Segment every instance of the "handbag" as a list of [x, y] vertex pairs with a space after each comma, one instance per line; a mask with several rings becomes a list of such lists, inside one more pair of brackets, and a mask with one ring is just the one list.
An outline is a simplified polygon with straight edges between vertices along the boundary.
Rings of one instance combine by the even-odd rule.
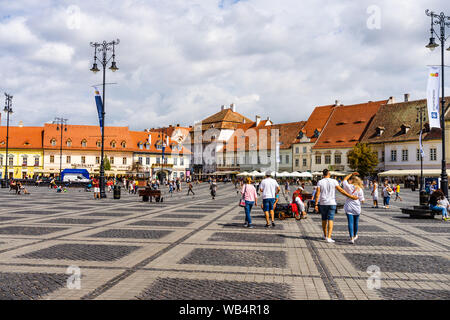
[[246, 187], [245, 185], [244, 190], [241, 200], [240, 199], [239, 206], [241, 207], [245, 207], [245, 199]]

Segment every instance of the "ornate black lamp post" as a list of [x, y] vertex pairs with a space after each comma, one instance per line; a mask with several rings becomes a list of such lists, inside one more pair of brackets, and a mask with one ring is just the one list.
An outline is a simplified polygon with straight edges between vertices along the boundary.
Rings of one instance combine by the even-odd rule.
[[[420, 122], [420, 135], [422, 138], [421, 145], [418, 147], [422, 147], [423, 143], [423, 123], [426, 119], [426, 106], [421, 106], [416, 108], [417, 110], [417, 117], [416, 122]], [[424, 189], [423, 170], [423, 157], [421, 151], [420, 153], [421, 170], [420, 179], [420, 190], [418, 191], [422, 192]]]
[[62, 171], [62, 159], [63, 139], [63, 132], [66, 131], [67, 133], [67, 123], [68, 119], [61, 118], [55, 117], [55, 119], [53, 123], [56, 123], [57, 125], [57, 130], [60, 130], [61, 135], [60, 138], [60, 162], [59, 177], [61, 183], [62, 181], [61, 177]]
[[[106, 198], [105, 185], [104, 155], [104, 138], [105, 116], [105, 80], [107, 63], [112, 59], [111, 65], [109, 69], [114, 72], [118, 70], [115, 60], [115, 45], [119, 45], [120, 40], [118, 39], [110, 42], [103, 41], [102, 43], [89, 43], [95, 49], [93, 66], [90, 70], [95, 73], [100, 71], [97, 66], [97, 51], [102, 53], [102, 57], [98, 59], [103, 67], [103, 84], [102, 101], [101, 126], [101, 153], [100, 176], [100, 198]], [[112, 55], [108, 58], [107, 51], [112, 51]]]
[[5, 169], [5, 173], [4, 182], [1, 187], [7, 188], [8, 186], [9, 175], [8, 174], [8, 158], [9, 128], [9, 115], [13, 113], [12, 108], [12, 100], [13, 96], [6, 93], [5, 94], [5, 106], [4, 111], [7, 115], [7, 123], [6, 144], [6, 148]]
[[[445, 32], [445, 27], [450, 27], [450, 17], [446, 16], [442, 11], [439, 15], [431, 11], [431, 12], [427, 9], [424, 13], [431, 18], [431, 36], [429, 44], [425, 47], [433, 51], [433, 50], [440, 45], [436, 43], [434, 35], [438, 36], [441, 46], [441, 78], [442, 82], [441, 89], [442, 94], [441, 107], [441, 117], [440, 115], [442, 138], [442, 154], [441, 177], [441, 188], [447, 198], [448, 196], [448, 178], [446, 170], [446, 162], [445, 139], [445, 121], [444, 117], [445, 113], [445, 105], [444, 82], [444, 51], [446, 39]], [[440, 35], [434, 29], [435, 24], [440, 27]], [[446, 50], [450, 51], [450, 47]]]

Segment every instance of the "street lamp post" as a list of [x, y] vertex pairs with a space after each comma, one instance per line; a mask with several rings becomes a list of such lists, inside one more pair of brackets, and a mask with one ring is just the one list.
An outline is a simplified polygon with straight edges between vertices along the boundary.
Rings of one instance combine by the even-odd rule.
[[[423, 143], [423, 121], [425, 120], [426, 110], [425, 112], [426, 106], [416, 107], [417, 111], [417, 122], [420, 122], [420, 136], [422, 137], [420, 149], [422, 147]], [[421, 169], [420, 180], [420, 193], [424, 190], [423, 171], [423, 159], [422, 152], [419, 152], [420, 154]]]
[[8, 179], [9, 181], [8, 172], [8, 157], [9, 137], [9, 115], [13, 113], [12, 108], [12, 100], [13, 96], [6, 93], [4, 93], [5, 95], [5, 105], [4, 112], [6, 112], [7, 116], [7, 122], [6, 143], [6, 148], [5, 169], [5, 173], [4, 184], [2, 184], [2, 187], [7, 188], [8, 186]]
[[59, 130], [61, 131], [60, 142], [60, 162], [59, 177], [61, 183], [62, 181], [62, 159], [63, 139], [63, 131], [67, 131], [67, 123], [68, 119], [61, 118], [55, 117], [55, 119], [53, 123], [56, 123], [57, 125], [57, 130]]
[[[102, 53], [102, 57], [98, 59], [103, 67], [103, 80], [102, 85], [103, 87], [102, 98], [101, 129], [101, 152], [100, 175], [100, 198], [106, 198], [105, 185], [104, 155], [104, 138], [105, 116], [105, 80], [107, 63], [112, 59], [111, 65], [109, 69], [114, 72], [118, 70], [115, 60], [115, 45], [119, 45], [120, 40], [118, 39], [110, 42], [103, 41], [102, 43], [90, 43], [91, 46], [94, 47], [94, 62], [92, 68], [89, 70], [95, 73], [100, 71], [97, 66], [97, 51]], [[112, 54], [108, 59], [107, 52], [112, 50]]]
[[[441, 189], [444, 193], [447, 198], [448, 196], [448, 177], [446, 171], [446, 162], [445, 139], [445, 105], [444, 82], [444, 49], [446, 40], [445, 31], [445, 27], [450, 27], [450, 17], [446, 16], [442, 11], [439, 15], [427, 9], [424, 13], [431, 18], [431, 36], [429, 44], [426, 47], [433, 51], [433, 50], [440, 45], [436, 43], [434, 35], [437, 36], [441, 44], [441, 78], [442, 82], [441, 87], [442, 96], [441, 105], [441, 114], [440, 119], [441, 123], [442, 143], [442, 154], [441, 177]], [[434, 25], [438, 25], [440, 28], [440, 35], [434, 29]], [[450, 51], [450, 47], [446, 50]]]

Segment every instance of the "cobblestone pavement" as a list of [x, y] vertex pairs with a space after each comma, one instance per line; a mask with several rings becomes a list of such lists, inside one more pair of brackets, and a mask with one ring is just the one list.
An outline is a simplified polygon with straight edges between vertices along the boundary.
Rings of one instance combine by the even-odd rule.
[[[264, 217], [260, 208], [254, 208], [252, 213], [255, 229], [243, 229], [244, 215], [242, 208], [238, 207], [239, 196], [231, 184], [219, 184], [218, 195], [214, 201], [209, 195], [208, 184], [194, 185], [195, 195], [186, 196], [186, 191], [165, 197], [164, 203], [143, 203], [138, 196], [122, 193], [121, 200], [114, 200], [109, 193], [107, 199], [94, 200], [92, 194], [74, 189], [60, 195], [46, 188], [30, 188], [31, 195], [16, 195], [6, 189], [0, 190], [0, 299], [299, 299], [450, 299], [450, 223], [442, 222], [439, 217], [432, 219], [411, 219], [401, 213], [400, 208], [418, 203], [418, 192], [402, 190], [403, 202], [391, 200], [391, 209], [372, 208], [369, 200], [364, 206], [360, 224], [360, 237], [354, 245], [348, 242], [346, 215], [340, 212], [336, 215], [333, 244], [323, 242], [319, 215], [309, 214], [309, 219], [298, 221], [293, 219], [277, 220], [275, 228], [265, 229]], [[368, 268], [379, 273], [368, 272]]]

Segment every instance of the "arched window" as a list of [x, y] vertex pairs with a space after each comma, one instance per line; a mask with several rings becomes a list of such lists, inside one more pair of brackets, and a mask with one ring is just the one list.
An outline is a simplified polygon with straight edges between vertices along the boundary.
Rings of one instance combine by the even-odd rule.
[[67, 147], [71, 147], [72, 143], [71, 139], [68, 139], [66, 142]]
[[116, 146], [116, 142], [115, 141], [111, 141], [110, 146], [113, 148], [117, 147]]
[[87, 147], [87, 140], [85, 139], [83, 139], [81, 143], [82, 147]]
[[99, 140], [96, 142], [96, 145], [99, 149], [101, 146], [101, 141]]
[[127, 142], [123, 141], [121, 143], [122, 148], [126, 148], [126, 143]]
[[144, 143], [140, 142], [138, 144], [139, 149], [143, 150], [141, 149], [143, 149], [143, 144]]
[[150, 148], [150, 143], [146, 142], [145, 146], [148, 151]]
[[56, 139], [51, 139], [50, 143], [51, 143], [52, 146], [56, 146]]

